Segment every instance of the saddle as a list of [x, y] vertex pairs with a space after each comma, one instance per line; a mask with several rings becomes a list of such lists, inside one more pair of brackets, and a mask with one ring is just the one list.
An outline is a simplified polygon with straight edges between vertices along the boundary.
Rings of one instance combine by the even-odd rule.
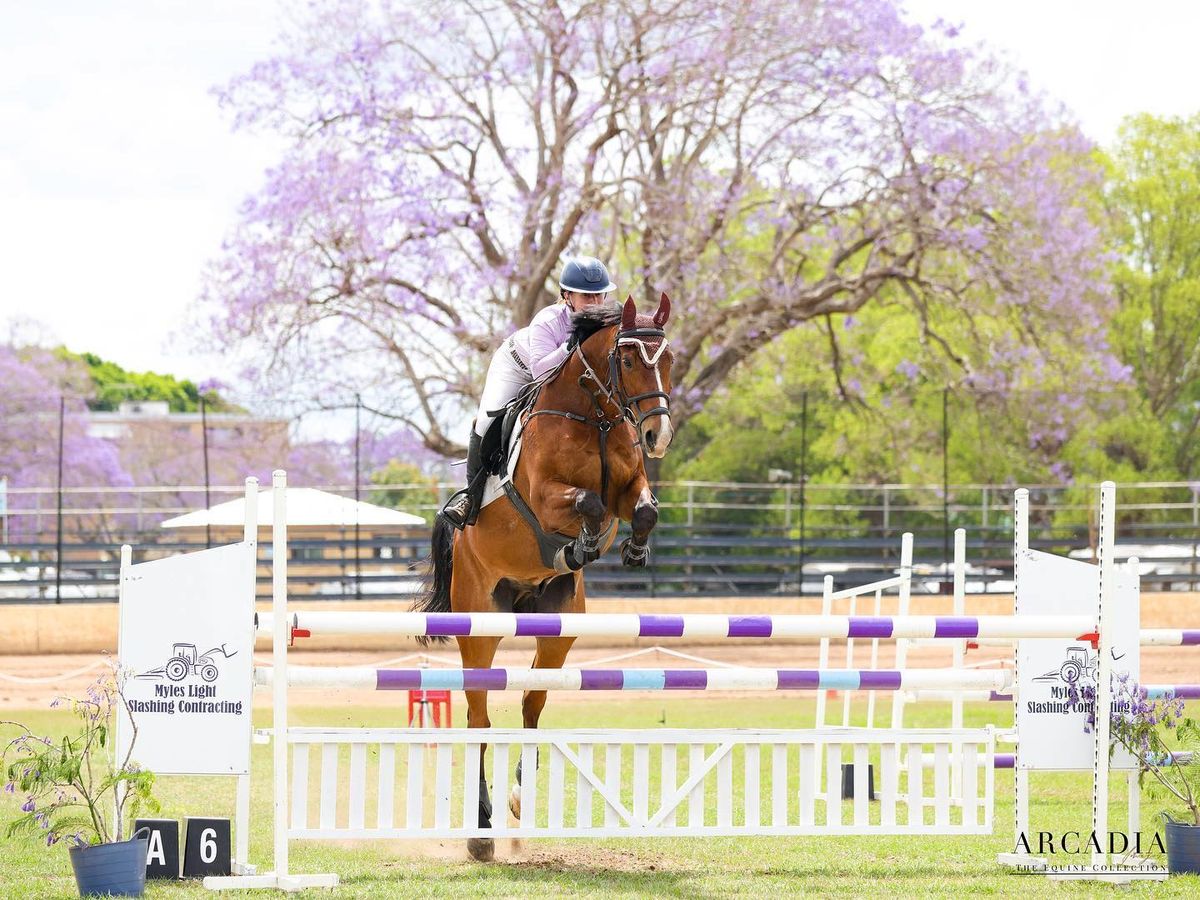
[[[542, 387], [546, 383], [544, 379], [529, 384], [512, 400], [504, 407], [502, 416], [497, 416], [484, 437], [481, 449], [482, 458], [487, 475], [502, 477], [508, 474], [513, 435], [526, 413], [530, 411], [535, 403]], [[492, 414], [502, 412], [498, 410], [488, 412]]]

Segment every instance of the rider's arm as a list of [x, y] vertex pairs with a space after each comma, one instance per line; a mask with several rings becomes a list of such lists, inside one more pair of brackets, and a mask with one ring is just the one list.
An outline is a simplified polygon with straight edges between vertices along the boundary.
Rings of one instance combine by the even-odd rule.
[[557, 303], [540, 311], [530, 323], [528, 334], [528, 345], [530, 349], [529, 367], [532, 377], [536, 380], [557, 367], [570, 355], [566, 343], [569, 337], [571, 316], [569, 307]]

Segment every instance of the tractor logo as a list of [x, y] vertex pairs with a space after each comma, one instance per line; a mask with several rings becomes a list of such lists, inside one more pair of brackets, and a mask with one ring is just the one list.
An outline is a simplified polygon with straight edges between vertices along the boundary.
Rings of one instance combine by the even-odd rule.
[[153, 679], [164, 678], [172, 682], [181, 682], [190, 675], [197, 675], [203, 682], [212, 683], [217, 679], [219, 672], [216, 662], [219, 658], [229, 658], [237, 654], [227, 652], [224, 645], [211, 649], [202, 654], [198, 654], [196, 645], [191, 643], [174, 643], [170, 657], [164, 665], [140, 674], [138, 678]]
[[1060, 681], [1072, 686], [1085, 682], [1095, 683], [1097, 679], [1098, 665], [1098, 656], [1091, 653], [1089, 648], [1085, 646], [1073, 646], [1068, 648], [1066, 658], [1058, 669], [1032, 679], [1038, 682], [1051, 682]]

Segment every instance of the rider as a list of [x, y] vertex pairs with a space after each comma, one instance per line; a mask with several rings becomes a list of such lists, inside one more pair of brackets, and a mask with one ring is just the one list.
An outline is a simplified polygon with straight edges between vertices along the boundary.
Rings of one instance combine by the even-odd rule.
[[569, 355], [568, 341], [572, 331], [571, 318], [573, 312], [604, 302], [609, 292], [616, 289], [603, 262], [593, 257], [577, 257], [568, 260], [562, 271], [559, 282], [561, 302], [547, 307], [538, 312], [527, 327], [519, 329], [506, 340], [490, 363], [469, 443], [467, 466], [467, 488], [455, 494], [446, 504], [443, 513], [455, 528], [461, 529], [474, 523], [478, 515], [485, 479], [479, 476], [482, 465], [482, 441], [495, 417], [525, 386], [557, 368]]

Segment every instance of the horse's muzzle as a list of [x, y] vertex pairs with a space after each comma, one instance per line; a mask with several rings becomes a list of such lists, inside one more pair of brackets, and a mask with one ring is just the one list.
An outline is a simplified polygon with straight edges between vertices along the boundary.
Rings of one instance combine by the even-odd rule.
[[646, 454], [652, 458], [659, 459], [664, 457], [673, 437], [673, 431], [669, 415], [658, 415], [647, 419], [643, 424], [641, 438]]

